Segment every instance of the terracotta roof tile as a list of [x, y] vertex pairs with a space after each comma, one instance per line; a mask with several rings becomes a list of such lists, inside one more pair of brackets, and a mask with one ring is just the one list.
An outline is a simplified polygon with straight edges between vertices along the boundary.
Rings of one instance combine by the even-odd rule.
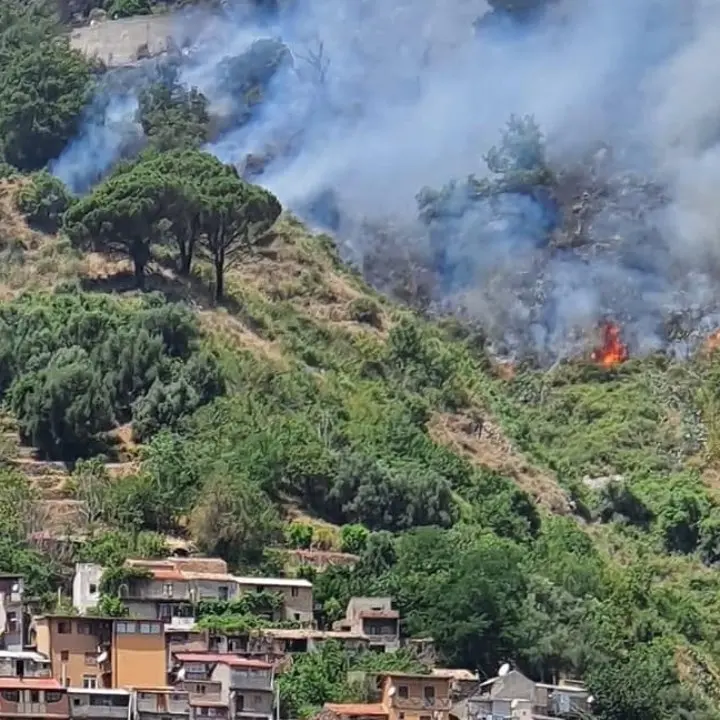
[[65, 689], [57, 680], [52, 678], [16, 677], [0, 677], [0, 689], [27, 689], [64, 691]]

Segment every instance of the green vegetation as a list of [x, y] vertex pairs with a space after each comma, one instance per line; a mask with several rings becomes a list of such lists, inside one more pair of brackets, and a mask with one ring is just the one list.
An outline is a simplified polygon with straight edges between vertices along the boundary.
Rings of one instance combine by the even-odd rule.
[[23, 171], [40, 170], [49, 161], [57, 157], [78, 129], [80, 115], [88, 98], [91, 76], [88, 63], [80, 54], [70, 49], [68, 40], [52, 16], [49, 3], [40, 2], [26, 3], [19, 0], [9, 0], [0, 6], [0, 158]]
[[[65, 554], [41, 551], [36, 535], [46, 528], [39, 501], [48, 488], [11, 467], [16, 455], [3, 449], [0, 470], [0, 570], [25, 573], [31, 591], [50, 603], [75, 560], [106, 565], [100, 613], [122, 614], [116, 592], [129, 578], [124, 559], [167, 555], [169, 535], [192, 541], [202, 552], [222, 556], [238, 573], [280, 572], [282, 548], [341, 550], [359, 555], [357, 566], [298, 571], [313, 580], [323, 626], [341, 617], [351, 595], [389, 594], [402, 615], [405, 635], [434, 636], [443, 662], [494, 675], [500, 662], [512, 661], [535, 678], [549, 681], [566, 672], [587, 678], [601, 720], [718, 717], [720, 558], [720, 354], [707, 352], [683, 364], [652, 356], [606, 370], [580, 361], [560, 364], [545, 372], [519, 366], [510, 380], [495, 372], [481, 333], [456, 322], [434, 322], [392, 305], [343, 267], [329, 238], [309, 235], [267, 191], [243, 181], [235, 170], [198, 149], [210, 135], [206, 100], [169, 77], [142, 96], [138, 117], [150, 146], [78, 200], [43, 170], [74, 134], [92, 76], [86, 61], [70, 51], [52, 17], [39, 5], [8, 1], [0, 7], [0, 141], [7, 235], [0, 316], [0, 392], [8, 423], [41, 457], [65, 460], [73, 472], [53, 493], [80, 502], [85, 520], [71, 531], [81, 538]], [[429, 224], [453, 213], [452, 196], [460, 190], [472, 201], [554, 188], [538, 126], [529, 118], [512, 118], [499, 146], [486, 155], [491, 177], [419, 193], [420, 216]], [[350, 654], [328, 642], [319, 653], [299, 658], [280, 680], [284, 711], [302, 716], [328, 700], [363, 699], [367, 687], [348, 683], [347, 670], [423, 669], [411, 655]], [[282, 42], [253, 44], [242, 68], [226, 68], [241, 117], [263, 98], [257, 93], [288, 58]], [[252, 632], [268, 627], [278, 599], [262, 596], [200, 607], [202, 625], [221, 632]], [[103, 295], [120, 288], [116, 257], [133, 264], [136, 289]], [[564, 498], [574, 514], [553, 515], [548, 494]], [[105, 461], [132, 459], [131, 471], [113, 476]], [[78, 283], [57, 286], [56, 266], [64, 263]], [[137, 12], [148, 6], [120, 2], [117, 13]], [[44, 291], [22, 292], [27, 277]]]
[[197, 322], [186, 308], [166, 303], [160, 296], [148, 296], [129, 304], [108, 296], [88, 295], [72, 289], [54, 294], [27, 295], [0, 308], [0, 388], [19, 423], [21, 436], [48, 457], [70, 460], [103, 450], [104, 434], [119, 424], [133, 422], [138, 437], [149, 437], [151, 433], [175, 423], [222, 391], [222, 382], [213, 356], [199, 347]]

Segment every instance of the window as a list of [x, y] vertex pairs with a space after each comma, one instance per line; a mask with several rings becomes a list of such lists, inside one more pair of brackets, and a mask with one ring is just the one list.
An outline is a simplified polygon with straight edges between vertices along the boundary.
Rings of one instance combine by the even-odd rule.
[[93, 583], [90, 583], [89, 586], [89, 593], [93, 595], [97, 593], [97, 585]]
[[408, 691], [408, 686], [402, 685], [398, 687], [398, 697], [402, 699], [407, 699], [409, 694]]
[[116, 623], [116, 632], [119, 634], [132, 634], [136, 632], [136, 622], [130, 622], [122, 621]]
[[86, 666], [96, 666], [97, 662], [97, 658], [94, 652], [85, 652], [84, 657]]
[[164, 597], [171, 598], [173, 597], [173, 584], [171, 583], [164, 583], [162, 593]]
[[9, 611], [7, 614], [7, 628], [8, 632], [12, 633], [17, 632], [18, 628], [18, 622], [17, 613], [13, 611]]
[[78, 621], [77, 624], [77, 630], [78, 634], [87, 635], [92, 635], [92, 627], [90, 623], [86, 622]]
[[62, 693], [55, 691], [45, 691], [45, 701], [50, 704], [54, 703], [58, 703], [62, 698]]
[[151, 623], [142, 622], [141, 624], [140, 622], [140, 633], [143, 634], [151, 634], [152, 632], [152, 627]]
[[294, 597], [298, 597], [299, 593], [299, 588], [295, 587], [292, 587], [291, 590], [291, 596]]
[[58, 634], [71, 634], [71, 623], [68, 621], [58, 621]]
[[430, 703], [434, 703], [435, 699], [435, 686], [424, 686], [424, 697], [426, 701]]
[[254, 695], [253, 697], [253, 701], [254, 705], [256, 708], [261, 704], [262, 700], [261, 696], [259, 695]]
[[8, 702], [18, 703], [20, 699], [18, 690], [3, 690], [0, 694], [2, 697], [2, 699]]
[[35, 690], [31, 690], [30, 693], [30, 702], [33, 703], [39, 703], [40, 701], [39, 691]]
[[431, 716], [427, 715], [421, 715], [419, 720], [432, 720]]
[[97, 688], [97, 677], [94, 675], [83, 675], [83, 688], [88, 689], [93, 689]]
[[81, 698], [75, 697], [73, 699], [73, 706], [75, 707], [79, 707], [82, 705], [82, 701]]
[[239, 712], [243, 712], [244, 710], [245, 705], [244, 701], [245, 699], [243, 695], [237, 695], [236, 698], [236, 711]]
[[265, 591], [265, 587], [261, 585], [258, 585], [255, 587], [255, 591], [259, 593], [263, 592]]
[[62, 650], [60, 654], [61, 658], [61, 662], [68, 662], [69, 660], [69, 651], [65, 650]]
[[405, 716], [405, 714], [404, 712], [400, 712], [399, 715], [399, 720], [404, 720]]
[[294, 617], [295, 621], [300, 621], [300, 613], [296, 613], [298, 612], [294, 613]]
[[219, 600], [222, 601], [227, 601], [229, 596], [229, 590], [227, 586], [219, 586], [218, 588], [218, 592]]

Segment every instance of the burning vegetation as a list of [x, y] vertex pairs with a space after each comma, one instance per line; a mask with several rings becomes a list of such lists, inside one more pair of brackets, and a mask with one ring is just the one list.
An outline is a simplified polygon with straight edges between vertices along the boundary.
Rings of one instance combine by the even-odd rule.
[[626, 345], [622, 342], [621, 333], [619, 326], [611, 322], [605, 322], [601, 328], [602, 345], [594, 350], [591, 355], [591, 360], [597, 364], [605, 368], [611, 368], [628, 360], [628, 350]]

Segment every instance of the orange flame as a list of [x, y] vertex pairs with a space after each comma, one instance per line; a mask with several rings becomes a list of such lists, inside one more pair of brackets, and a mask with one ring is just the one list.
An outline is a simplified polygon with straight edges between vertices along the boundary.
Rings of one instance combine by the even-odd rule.
[[704, 349], [706, 353], [711, 353], [720, 347], [720, 330], [717, 330], [710, 335], [707, 339], [704, 344]]
[[607, 322], [602, 327], [602, 346], [594, 350], [591, 356], [592, 361], [605, 368], [611, 368], [629, 359], [627, 346], [623, 344], [620, 334], [620, 328], [612, 322]]

